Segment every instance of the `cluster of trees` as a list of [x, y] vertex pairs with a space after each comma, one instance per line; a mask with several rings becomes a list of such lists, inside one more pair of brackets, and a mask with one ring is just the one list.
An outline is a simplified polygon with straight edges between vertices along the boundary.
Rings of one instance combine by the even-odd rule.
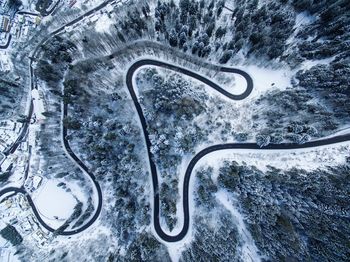
[[242, 206], [242, 210], [251, 233], [259, 250], [272, 260], [321, 261], [327, 260], [346, 261], [348, 257], [349, 228], [350, 228], [348, 203], [350, 199], [347, 193], [349, 189], [349, 165], [325, 170], [308, 171], [293, 169], [288, 171], [284, 171], [270, 167], [270, 169], [264, 173], [255, 168], [241, 166], [234, 162], [226, 162], [220, 170], [218, 181], [218, 186], [236, 194]]
[[61, 38], [63, 37], [57, 35], [50, 39], [50, 41], [42, 46], [42, 50], [44, 51], [43, 57], [48, 60], [53, 64], [68, 63], [72, 62], [72, 54], [71, 54], [76, 48], [75, 44], [71, 41], [66, 38]]
[[155, 11], [155, 30], [167, 40], [171, 46], [179, 48], [186, 52], [188, 50], [201, 57], [206, 57], [213, 51], [219, 51], [223, 54], [219, 59], [219, 63], [227, 63], [232, 56], [238, 52], [245, 46], [248, 50], [248, 55], [252, 53], [257, 56], [264, 56], [269, 59], [273, 59], [281, 56], [286, 47], [286, 40], [290, 35], [294, 24], [295, 16], [292, 7], [288, 5], [279, 3], [269, 2], [258, 9], [258, 1], [236, 1], [235, 9], [229, 12], [229, 17], [223, 17], [222, 13], [225, 8], [225, 0], [217, 1], [209, 1], [181, 0], [178, 7], [173, 1], [163, 3], [159, 1]]
[[270, 1], [258, 7], [258, 1], [237, 0], [234, 9], [226, 8], [225, 0], [215, 1], [180, 0], [178, 4], [171, 0], [169, 1], [158, 1], [153, 13], [148, 4], [139, 3], [129, 7], [128, 16], [120, 17], [116, 25], [117, 35], [120, 41], [125, 42], [129, 39], [149, 38], [168, 43], [171, 47], [176, 47], [185, 52], [201, 57], [206, 57], [210, 56], [220, 63], [227, 63], [235, 54], [244, 49], [244, 54], [271, 59], [280, 58], [287, 47], [286, 41], [292, 33], [295, 22], [295, 12], [293, 6], [285, 2], [278, 2]]
[[16, 246], [22, 243], [23, 239], [21, 235], [18, 232], [15, 227], [11, 225], [8, 225], [0, 231], [0, 235], [5, 239], [10, 242], [13, 246]]
[[36, 75], [43, 80], [53, 85], [61, 79], [62, 79], [64, 72], [72, 61], [72, 53], [77, 49], [73, 42], [59, 36], [55, 36], [46, 44], [42, 46], [43, 54], [42, 58], [37, 62], [36, 69]]
[[0, 116], [1, 118], [8, 117], [8, 113], [15, 109], [16, 104], [17, 106], [16, 99], [17, 98], [18, 100], [18, 94], [20, 91], [17, 85], [10, 85], [10, 84], [0, 80]]
[[47, 12], [46, 11], [51, 5], [53, 2], [53, 0], [40, 0], [36, 1], [35, 7], [38, 12], [40, 12], [41, 15], [46, 15]]
[[11, 172], [9, 171], [4, 170], [0, 170], [0, 183], [3, 183], [7, 182], [7, 181], [11, 175]]
[[306, 0], [302, 1], [293, 1], [293, 4], [297, 11], [307, 11], [312, 15], [320, 18], [303, 28], [298, 34], [297, 36], [300, 40], [298, 46], [300, 52], [299, 53], [303, 58], [310, 59], [322, 59], [334, 56], [338, 59], [342, 59], [349, 56], [349, 53], [347, 41], [349, 37], [348, 25], [350, 22], [349, 16], [343, 14], [350, 13], [350, 7], [347, 0], [338, 0], [330, 2], [325, 0], [318, 1], [314, 0]]
[[63, 119], [63, 125], [68, 129], [76, 130], [81, 128], [82, 125], [78, 119], [68, 116]]
[[[296, 66], [306, 59], [320, 59], [335, 56], [340, 60], [349, 56], [347, 41], [349, 34], [347, 28], [349, 17], [344, 15], [350, 10], [345, 0], [337, 0], [330, 3], [325, 0], [319, 1], [314, 0], [268, 1], [258, 5], [259, 1], [255, 0], [236, 0], [233, 8], [224, 0], [215, 1], [193, 0], [182, 0], [178, 2], [171, 0], [169, 1], [158, 1], [153, 11], [145, 1], [128, 7], [127, 16], [120, 16], [115, 26], [118, 39], [123, 42], [144, 38], [148, 38], [166, 43], [183, 51], [201, 57], [208, 57], [224, 64], [240, 52], [247, 57], [255, 57], [267, 60], [277, 59], [284, 60], [292, 66]], [[308, 25], [301, 25], [294, 36], [297, 13], [303, 12], [316, 18]], [[287, 41], [289, 38], [296, 41]]]
[[182, 254], [181, 261], [203, 261], [204, 256], [206, 261], [240, 261], [240, 255], [237, 251], [241, 245], [236, 224], [230, 213], [221, 204], [217, 202], [215, 195], [218, 189], [217, 185], [212, 181], [213, 169], [211, 168], [200, 169], [196, 174], [196, 188], [194, 194], [196, 206], [193, 215], [193, 231], [194, 237], [189, 246]]
[[292, 122], [281, 132], [272, 131], [272, 133], [267, 133], [267, 131], [260, 133], [256, 136], [256, 140], [257, 144], [261, 147], [267, 146], [269, 144], [279, 144], [283, 142], [290, 142], [294, 143], [301, 144], [305, 143], [311, 140], [311, 138], [317, 136], [318, 132], [316, 128], [313, 126], [306, 125], [300, 122]]
[[[139, 127], [133, 123], [132, 110], [130, 111], [130, 101], [121, 101], [122, 96], [117, 84], [113, 94], [105, 94], [98, 85], [92, 92], [86, 82], [99, 81], [94, 73], [98, 68], [98, 63], [91, 65], [90, 61], [72, 66], [71, 62], [76, 50], [74, 45], [71, 46], [69, 41], [62, 39], [61, 43], [55, 40], [46, 45], [42, 58], [37, 65], [37, 71], [40, 78], [51, 84], [52, 91], [59, 99], [61, 95], [59, 80], [66, 76], [64, 83], [64, 94], [63, 99], [68, 105], [68, 117], [63, 120], [64, 124], [70, 129], [68, 137], [71, 146], [76, 152], [83, 161], [87, 163], [99, 181], [111, 189], [103, 196], [108, 206], [102, 219], [104, 224], [110, 227], [115, 241], [126, 250], [125, 261], [138, 260], [167, 259], [168, 255], [165, 248], [158, 243], [155, 239], [146, 234], [141, 238], [139, 234], [141, 228], [148, 230], [151, 220], [150, 200], [148, 198], [150, 186], [148, 184], [150, 174], [145, 172], [144, 162], [139, 160], [139, 150], [144, 146], [138, 139], [140, 135]], [[73, 228], [79, 226], [87, 217], [91, 215], [92, 207], [90, 202], [85, 210], [75, 210], [74, 221], [70, 221]], [[143, 14], [149, 12], [146, 5], [143, 11], [137, 15], [130, 10], [130, 23], [138, 24]], [[123, 107], [131, 115], [123, 115], [120, 111]], [[124, 260], [119, 254], [117, 259]], [[99, 95], [92, 97], [91, 93]]]
[[151, 233], [142, 232], [132, 243], [127, 250], [125, 256], [121, 257], [120, 255], [115, 256], [113, 255], [109, 257], [108, 261], [126, 261], [124, 262], [131, 261], [159, 261], [170, 262], [171, 260], [166, 247], [158, 242], [155, 238]]
[[[142, 34], [147, 32], [148, 28], [147, 24], [145, 20], [149, 17], [150, 9], [149, 5], [146, 2], [146, 4], [142, 6], [141, 11], [136, 8], [131, 11], [129, 10], [127, 13], [127, 15], [123, 21], [121, 21], [121, 28], [123, 32], [128, 34], [136, 32], [135, 33], [141, 38]], [[121, 41], [124, 42], [126, 41], [124, 36], [119, 30], [118, 32], [118, 36]], [[117, 25], [116, 28], [118, 29]], [[143, 14], [144, 16], [141, 15]]]
[[[113, 186], [112, 196], [113, 205], [107, 211], [108, 224], [113, 226], [114, 234], [119, 236], [120, 245], [126, 246], [133, 241], [136, 236], [137, 229], [150, 223], [150, 210], [149, 201], [143, 193], [145, 189], [141, 185], [140, 181], [146, 181], [149, 175], [142, 172], [135, 147], [135, 137], [139, 136], [139, 129], [131, 124], [126, 124], [118, 121], [118, 115], [112, 116], [105, 112], [100, 114], [91, 116], [88, 120], [83, 122], [83, 128], [75, 131], [74, 136], [74, 140], [79, 142], [80, 149], [84, 154], [84, 158], [87, 163], [93, 167], [93, 172], [101, 179], [108, 179]], [[84, 119], [87, 112], [81, 112], [74, 117]]]
[[[303, 138], [321, 137], [337, 129], [340, 123], [343, 119], [338, 117], [336, 112], [333, 111], [322, 103], [319, 103], [319, 100], [316, 94], [304, 88], [289, 88], [283, 91], [276, 91], [270, 92], [257, 100], [256, 103], [261, 110], [253, 115], [253, 118], [256, 123], [260, 123], [263, 127], [260, 134], [271, 136], [269, 137], [281, 137], [292, 142], [305, 142]], [[292, 129], [293, 123], [297, 123], [300, 127]], [[278, 142], [281, 139], [276, 138]]]
[[195, 92], [190, 82], [185, 80], [181, 75], [173, 73], [169, 75], [163, 75], [158, 73], [157, 69], [151, 68], [153, 69], [147, 69], [144, 74], [144, 79], [147, 85], [151, 86], [152, 90], [146, 95], [150, 95], [152, 100], [152, 108], [155, 117], [159, 115], [168, 116], [173, 116], [178, 119], [183, 118], [190, 121], [204, 110], [203, 100], [205, 96], [203, 92]]
[[19, 10], [17, 9], [22, 5], [22, 1], [20, 0], [9, 0], [8, 3], [9, 8], [11, 8], [15, 10]]
[[[161, 201], [160, 208], [162, 217], [164, 217], [165, 222], [167, 225], [170, 231], [172, 231], [175, 226], [177, 222], [176, 212], [177, 210], [176, 205], [177, 199], [178, 201], [179, 193], [177, 192], [178, 186], [178, 182], [179, 182], [176, 176], [180, 175], [175, 173], [174, 175], [175, 177], [170, 181], [163, 182], [160, 187], [160, 195]], [[171, 179], [170, 177], [169, 180]]]
[[[74, 70], [66, 80], [64, 84], [69, 95], [69, 118], [74, 122], [79, 123], [80, 128], [75, 130], [69, 136], [70, 143], [79, 145], [79, 151], [83, 153], [83, 160], [91, 166], [94, 173], [99, 179], [103, 180], [112, 187], [111, 194], [105, 197], [110, 197], [111, 205], [106, 211], [106, 217], [108, 225], [111, 225], [113, 232], [117, 236], [120, 245], [126, 247], [135, 241], [137, 229], [150, 224], [150, 210], [149, 201], [146, 197], [144, 185], [148, 179], [149, 174], [144, 173], [138, 157], [138, 153], [135, 149], [138, 143], [137, 137], [141, 134], [139, 128], [132, 123], [129, 117], [120, 117], [120, 113], [111, 109], [121, 107], [120, 102], [121, 95], [116, 92], [111, 95], [102, 93], [97, 97], [92, 98], [87, 91], [84, 84], [85, 80], [81, 79], [79, 74]], [[84, 218], [90, 216], [92, 207], [87, 209], [74, 226], [80, 225]]]
[[[197, 2], [198, 1], [181, 0], [178, 7], [173, 1], [168, 3], [164, 2], [164, 3], [159, 2], [155, 10], [155, 30], [160, 34], [164, 35], [165, 39], [167, 39], [170, 45], [174, 47], [178, 47], [186, 52], [187, 50], [191, 50], [192, 54], [196, 54], [201, 57], [204, 57], [209, 55], [211, 51], [211, 47], [209, 44], [209, 40], [212, 35], [214, 35], [215, 23], [214, 5], [214, 1], [212, 1], [208, 8], [209, 8], [208, 13], [202, 18], [205, 1]], [[198, 29], [200, 26], [201, 19], [208, 24], [207, 28], [200, 33]], [[221, 38], [224, 33], [224, 29], [221, 29], [219, 34]], [[221, 12], [223, 3], [222, 1], [216, 5], [221, 5]], [[222, 14], [218, 11], [218, 15]]]
[[[140, 100], [144, 108], [144, 113], [148, 122], [148, 128], [151, 135], [152, 149], [153, 153], [160, 155], [158, 156], [167, 157], [175, 148], [175, 152], [187, 153], [192, 152], [194, 147], [205, 138], [205, 130], [201, 130], [195, 123], [191, 123], [192, 120], [206, 110], [204, 106], [207, 96], [200, 87], [193, 88], [193, 83], [186, 80], [177, 73], [170, 73], [166, 71], [159, 72], [156, 68], [147, 68], [137, 76], [137, 86], [140, 90], [141, 96]], [[163, 74], [165, 72], [169, 75]]]
[[[326, 135], [335, 130], [340, 126], [348, 122], [350, 114], [350, 106], [348, 102], [350, 95], [350, 68], [349, 63], [345, 60], [342, 62], [333, 62], [328, 65], [317, 65], [305, 71], [299, 71], [296, 75], [299, 87], [282, 91], [270, 92], [256, 101], [256, 104], [264, 108], [262, 112], [257, 113], [253, 117], [255, 121], [261, 120], [265, 122], [266, 130], [263, 130], [264, 137], [281, 134], [284, 138], [294, 142], [304, 142], [311, 137]], [[299, 128], [293, 128], [289, 127], [297, 120]]]
[[200, 129], [193, 120], [197, 116], [205, 110], [205, 100], [207, 96], [200, 87], [193, 87], [193, 83], [185, 79], [178, 74], [161, 69], [148, 68], [139, 72], [136, 79], [137, 86], [140, 94], [140, 102], [143, 107], [152, 146], [151, 151], [157, 164], [163, 182], [160, 187], [161, 213], [171, 231], [176, 223], [176, 203], [179, 197], [178, 186], [178, 168], [184, 153], [192, 153], [196, 145], [206, 140], [208, 134], [208, 130]]
[[348, 101], [350, 97], [350, 70], [349, 59], [342, 62], [334, 62], [329, 65], [317, 65], [306, 71], [299, 71], [296, 76], [299, 81], [299, 85], [313, 93], [329, 108], [330, 108], [334, 118], [341, 122], [349, 121], [350, 111], [350, 105]]

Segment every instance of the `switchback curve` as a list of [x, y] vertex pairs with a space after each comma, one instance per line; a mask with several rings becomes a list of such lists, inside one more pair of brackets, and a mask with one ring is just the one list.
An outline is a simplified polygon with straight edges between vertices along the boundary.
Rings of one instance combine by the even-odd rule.
[[151, 171], [154, 197], [153, 198], [154, 203], [153, 218], [154, 228], [159, 237], [164, 241], [169, 242], [176, 242], [182, 240], [188, 232], [190, 220], [189, 209], [189, 186], [191, 175], [195, 166], [200, 159], [213, 152], [223, 150], [230, 149], [243, 150], [241, 149], [264, 150], [285, 150], [309, 148], [350, 141], [350, 134], [337, 136], [330, 138], [312, 141], [302, 144], [283, 143], [279, 144], [271, 144], [262, 148], [255, 143], [231, 143], [214, 145], [204, 149], [195, 155], [190, 162], [186, 170], [183, 185], [183, 207], [184, 219], [181, 231], [175, 235], [170, 235], [164, 232], [160, 224], [160, 204], [159, 187], [157, 171], [153, 155], [150, 150], [151, 144], [147, 127], [147, 123], [133, 86], [133, 75], [140, 67], [149, 65], [161, 67], [181, 73], [194, 78], [206, 84], [219, 92], [223, 95], [233, 100], [241, 100], [247, 98], [253, 89], [253, 81], [249, 74], [241, 70], [227, 67], [220, 67], [219, 71], [230, 73], [234, 73], [242, 75], [247, 80], [247, 88], [241, 95], [234, 95], [228, 92], [210, 80], [190, 70], [181, 67], [156, 60], [150, 59], [143, 59], [132, 64], [128, 70], [126, 76], [126, 84], [138, 114], [142, 127], [148, 155], [149, 164]]
[[[154, 202], [153, 219], [155, 231], [161, 239], [167, 242], [174, 242], [182, 240], [188, 232], [190, 220], [189, 211], [189, 186], [191, 175], [195, 166], [200, 159], [213, 152], [222, 150], [231, 149], [239, 150], [243, 149], [260, 150], [285, 150], [309, 148], [333, 144], [350, 141], [350, 134], [336, 136], [330, 138], [311, 141], [304, 144], [294, 144], [290, 143], [274, 144], [261, 148], [255, 143], [235, 143], [219, 144], [208, 147], [199, 152], [193, 157], [188, 166], [185, 173], [183, 189], [183, 203], [184, 221], [182, 229], [177, 235], [169, 235], [162, 230], [160, 223], [160, 212], [159, 205], [160, 201], [157, 171], [150, 149], [151, 145], [147, 128], [147, 124], [144, 115], [133, 86], [133, 78], [134, 74], [140, 67], [149, 65], [161, 67], [181, 73], [194, 78], [206, 84], [232, 100], [241, 100], [247, 97], [253, 89], [253, 79], [245, 72], [238, 69], [226, 67], [219, 67], [219, 71], [223, 72], [240, 74], [247, 80], [247, 88], [242, 94], [234, 95], [228, 92], [212, 81], [192, 71], [182, 67], [151, 59], [143, 59], [132, 64], [129, 68], [126, 75], [126, 84], [140, 119], [145, 139], [152, 178], [154, 196], [153, 200]], [[0, 190], [0, 197], [11, 192], [23, 194], [26, 198], [40, 224], [49, 231], [61, 235], [73, 235], [83, 231], [92, 225], [98, 217], [102, 208], [102, 194], [100, 186], [95, 177], [78, 157], [72, 151], [66, 138], [67, 133], [67, 129], [63, 126], [63, 141], [65, 148], [72, 159], [88, 174], [97, 190], [98, 196], [98, 205], [92, 218], [85, 224], [78, 229], [67, 231], [52, 228], [43, 221], [27, 191], [23, 188], [10, 187]], [[67, 116], [67, 104], [63, 104], [63, 116]]]

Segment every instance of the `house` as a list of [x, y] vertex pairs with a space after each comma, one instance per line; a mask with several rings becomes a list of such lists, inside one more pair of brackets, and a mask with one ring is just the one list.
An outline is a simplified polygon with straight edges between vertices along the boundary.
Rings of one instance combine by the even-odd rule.
[[0, 32], [9, 32], [10, 30], [10, 24], [11, 26], [10, 17], [7, 15], [0, 15]]
[[32, 179], [32, 190], [36, 190], [41, 184], [42, 180], [42, 177], [40, 176], [34, 175]]

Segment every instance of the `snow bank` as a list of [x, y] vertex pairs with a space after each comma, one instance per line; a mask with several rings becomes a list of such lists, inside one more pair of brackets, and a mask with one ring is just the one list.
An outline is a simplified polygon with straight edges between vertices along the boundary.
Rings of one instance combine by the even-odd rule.
[[[216, 170], [222, 165], [223, 161], [235, 161], [239, 163], [251, 166], [255, 166], [262, 171], [267, 171], [269, 166], [272, 166], [284, 170], [289, 170], [293, 168], [303, 169], [307, 171], [313, 171], [319, 169], [325, 169], [329, 167], [341, 165], [346, 163], [346, 158], [350, 152], [350, 142], [340, 143], [341, 144], [328, 145], [315, 148], [310, 148], [290, 150], [258, 150], [240, 149], [234, 150], [230, 149], [218, 151], [207, 155], [198, 162], [197, 166], [204, 164], [211, 166]], [[215, 181], [216, 177], [213, 178]]]

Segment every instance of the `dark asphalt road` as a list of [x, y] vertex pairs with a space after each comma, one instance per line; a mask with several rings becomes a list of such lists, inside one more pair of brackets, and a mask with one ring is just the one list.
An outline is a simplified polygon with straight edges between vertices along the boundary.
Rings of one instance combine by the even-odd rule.
[[138, 61], [131, 66], [128, 71], [126, 77], [126, 83], [131, 96], [140, 119], [146, 144], [148, 155], [148, 159], [151, 171], [153, 185], [154, 199], [154, 227], [156, 232], [161, 239], [167, 242], [174, 242], [179, 241], [185, 237], [188, 231], [190, 218], [189, 213], [189, 185], [192, 172], [197, 162], [203, 157], [210, 153], [221, 150], [232, 149], [238, 150], [242, 149], [263, 150], [285, 150], [309, 148], [332, 144], [348, 141], [350, 140], [350, 134], [310, 142], [303, 144], [293, 144], [289, 143], [275, 144], [271, 144], [261, 149], [256, 143], [231, 143], [214, 145], [204, 149], [195, 155], [193, 159], [190, 162], [185, 173], [183, 189], [183, 203], [184, 223], [181, 231], [176, 235], [169, 235], [162, 230], [160, 223], [160, 209], [159, 186], [156, 166], [153, 160], [154, 158], [150, 151], [151, 145], [146, 121], [134, 90], [132, 79], [133, 79], [133, 75], [137, 69], [143, 66], [150, 65], [157, 66], [173, 70], [192, 77], [204, 83], [213, 88], [222, 94], [233, 100], [241, 100], [249, 96], [253, 88], [253, 82], [250, 76], [244, 71], [237, 69], [225, 67], [221, 67], [220, 71], [230, 73], [234, 73], [242, 75], [247, 80], [247, 88], [241, 95], [233, 95], [229, 93], [210, 80], [189, 70], [174, 65], [154, 60], [147, 59]]
[[0, 49], [7, 49], [9, 46], [11, 42], [12, 36], [13, 35], [9, 35], [9, 36], [8, 40], [6, 44], [2, 46], [0, 46]]
[[[179, 241], [185, 237], [188, 231], [190, 218], [189, 213], [189, 184], [192, 172], [197, 162], [206, 155], [213, 152], [228, 149], [233, 149], [238, 150], [242, 149], [263, 150], [285, 150], [316, 147], [326, 145], [338, 143], [350, 140], [350, 135], [343, 135], [302, 144], [293, 144], [287, 143], [272, 145], [262, 148], [254, 143], [236, 143], [220, 144], [208, 147], [196, 154], [187, 167], [185, 174], [183, 189], [183, 201], [184, 223], [181, 231], [176, 235], [169, 235], [164, 232], [160, 225], [160, 210], [159, 206], [160, 202], [157, 170], [150, 151], [151, 145], [147, 128], [147, 123], [135, 92], [132, 81], [135, 71], [142, 66], [151, 65], [166, 68], [194, 78], [206, 84], [232, 100], [241, 100], [247, 98], [253, 89], [253, 82], [251, 77], [245, 72], [238, 69], [226, 67], [218, 67], [221, 72], [240, 74], [246, 79], [247, 83], [246, 89], [242, 94], [234, 95], [228, 92], [207, 78], [187, 69], [160, 61], [149, 59], [145, 59], [136, 62], [128, 69], [126, 77], [126, 84], [131, 96], [138, 114], [142, 127], [146, 144], [153, 185], [154, 199], [154, 228], [159, 237], [165, 241], [170, 242], [174, 242]], [[29, 194], [22, 188], [9, 187], [0, 191], [0, 197], [10, 192], [15, 193], [21, 193], [25, 195], [34, 213], [41, 225], [49, 231], [62, 235], [72, 235], [83, 231], [93, 224], [99, 216], [102, 208], [102, 193], [101, 188], [94, 175], [80, 159], [73, 152], [66, 138], [67, 134], [67, 130], [63, 126], [63, 143], [65, 148], [70, 156], [90, 177], [96, 189], [98, 196], [98, 203], [94, 214], [87, 223], [77, 229], [69, 231], [62, 231], [52, 228], [45, 223], [40, 216]], [[30, 65], [31, 79], [33, 80], [34, 74], [31, 66], [33, 61], [36, 57], [39, 49], [49, 38], [65, 30], [67, 26], [73, 25], [94, 12], [99, 10], [112, 1], [107, 1], [74, 20], [51, 33], [40, 42], [34, 50]], [[26, 133], [29, 124], [25, 124], [18, 139], [11, 149], [7, 154], [15, 152], [20, 142]], [[64, 103], [63, 110], [64, 116], [67, 116], [68, 106]], [[28, 118], [30, 119], [33, 109], [32, 103]], [[33, 82], [32, 80], [31, 87], [33, 89]]]
[[[76, 234], [83, 231], [89, 227], [95, 222], [99, 215], [101, 211], [102, 207], [102, 193], [101, 188], [96, 179], [94, 175], [79, 158], [75, 155], [71, 149], [69, 144], [66, 138], [67, 132], [66, 128], [63, 125], [63, 139], [63, 143], [66, 150], [70, 156], [75, 162], [79, 166], [88, 174], [92, 181], [97, 192], [98, 196], [98, 201], [96, 209], [94, 214], [90, 220], [86, 223], [77, 229], [69, 231], [58, 231], [52, 228], [45, 223], [40, 216], [30, 196], [23, 187], [19, 188], [11, 187], [0, 190], [0, 198], [5, 194], [9, 192], [17, 193], [21, 193], [25, 195], [35, 215], [42, 226], [51, 232], [55, 232], [61, 235], [71, 235]], [[40, 41], [38, 45], [34, 49], [32, 57], [29, 57], [30, 61], [29, 68], [30, 72], [31, 90], [35, 89], [33, 78], [34, 80], [34, 71], [32, 65], [33, 61], [37, 58], [38, 52], [42, 45], [52, 37], [64, 31], [68, 27], [75, 24], [95, 12], [100, 10], [113, 1], [114, 0], [107, 0], [89, 11], [66, 24], [47, 35], [45, 38]], [[33, 100], [31, 102], [27, 118], [27, 121], [23, 125], [20, 133], [18, 137], [11, 147], [3, 152], [6, 156], [14, 153], [24, 138], [28, 130], [29, 122], [32, 117], [33, 113]], [[67, 116], [67, 106], [65, 103], [63, 107], [64, 112], [64, 116]]]

